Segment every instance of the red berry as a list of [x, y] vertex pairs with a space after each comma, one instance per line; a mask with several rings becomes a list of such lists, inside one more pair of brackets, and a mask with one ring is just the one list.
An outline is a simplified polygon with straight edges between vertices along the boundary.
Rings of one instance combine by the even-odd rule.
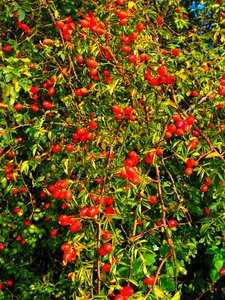
[[149, 203], [152, 205], [156, 203], [157, 201], [157, 197], [153, 195], [151, 195], [149, 199]]
[[103, 248], [106, 252], [107, 253], [111, 252], [113, 248], [111, 243], [108, 242], [104, 244], [103, 247]]
[[79, 230], [81, 227], [81, 222], [79, 221], [75, 221], [77, 222], [73, 222], [70, 226], [70, 230], [71, 232], [75, 232], [79, 231]]
[[205, 184], [201, 186], [200, 190], [205, 193], [206, 192], [208, 191], [208, 186]]
[[206, 177], [205, 179], [204, 177], [204, 181], [206, 185], [210, 185], [211, 181], [209, 177]]
[[184, 172], [186, 174], [184, 175], [190, 176], [191, 175], [193, 171], [192, 168], [188, 167], [187, 167]]
[[50, 233], [51, 236], [56, 236], [58, 232], [58, 229], [53, 229]]
[[172, 219], [168, 221], [168, 225], [171, 229], [172, 228], [177, 226], [177, 221], [174, 219]]
[[102, 270], [107, 273], [111, 272], [110, 271], [111, 266], [110, 263], [106, 263], [102, 266]]
[[144, 284], [147, 285], [153, 285], [155, 281], [155, 276], [148, 276], [150, 277], [145, 277], [143, 281]]
[[128, 286], [124, 286], [121, 292], [122, 295], [126, 297], [129, 297], [133, 295], [134, 291], [132, 287]]
[[225, 268], [223, 268], [220, 270], [220, 274], [223, 276], [225, 276]]

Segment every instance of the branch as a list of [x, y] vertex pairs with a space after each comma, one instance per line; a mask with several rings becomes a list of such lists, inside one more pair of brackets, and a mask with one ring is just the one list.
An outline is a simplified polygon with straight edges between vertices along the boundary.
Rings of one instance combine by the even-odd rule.
[[197, 106], [204, 102], [213, 92], [211, 91], [209, 92], [203, 97], [199, 100], [200, 101], [190, 106], [189, 107], [185, 112], [186, 113], [187, 113], [191, 110], [195, 108]]

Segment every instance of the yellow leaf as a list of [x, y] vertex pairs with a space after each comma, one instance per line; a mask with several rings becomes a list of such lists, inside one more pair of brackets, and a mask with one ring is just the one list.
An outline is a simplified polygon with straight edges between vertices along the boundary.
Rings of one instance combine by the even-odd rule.
[[23, 74], [29, 77], [32, 77], [32, 74], [27, 70], [23, 72]]
[[170, 100], [168, 100], [164, 103], [167, 105], [174, 106], [172, 107], [177, 108], [176, 104], [172, 101]]
[[166, 296], [166, 295], [158, 286], [154, 286], [154, 292], [156, 296], [157, 297], [161, 298], [165, 298]]
[[218, 149], [221, 154], [222, 152], [222, 147], [221, 149], [222, 143], [223, 142], [218, 142]]
[[191, 66], [190, 62], [188, 61], [186, 61], [186, 68], [190, 68]]
[[216, 152], [212, 152], [207, 155], [206, 158], [218, 157], [221, 156], [217, 151]]
[[179, 291], [170, 299], [173, 300], [180, 300], [181, 299], [181, 295]]
[[110, 94], [111, 96], [114, 91], [119, 80], [118, 78], [116, 81], [109, 85], [107, 85], [107, 88]]
[[20, 60], [26, 63], [30, 63], [32, 61], [28, 58], [20, 58]]
[[135, 4], [135, 2], [131, 1], [129, 1], [128, 4], [128, 8], [129, 10], [132, 9]]

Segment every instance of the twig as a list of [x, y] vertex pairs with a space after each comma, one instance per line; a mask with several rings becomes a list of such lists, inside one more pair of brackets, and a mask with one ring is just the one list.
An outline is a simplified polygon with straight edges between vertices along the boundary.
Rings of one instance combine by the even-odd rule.
[[184, 112], [187, 113], [191, 110], [195, 108], [197, 106], [204, 102], [213, 92], [211, 91], [209, 92], [203, 97], [199, 100], [200, 101], [194, 104], [189, 106], [189, 108]]

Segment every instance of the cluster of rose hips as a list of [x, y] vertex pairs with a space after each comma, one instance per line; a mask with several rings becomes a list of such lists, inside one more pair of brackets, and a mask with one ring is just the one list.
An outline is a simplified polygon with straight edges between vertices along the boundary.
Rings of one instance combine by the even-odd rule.
[[[101, 200], [97, 195], [89, 194], [89, 198], [91, 198], [93, 202], [97, 204], [102, 206], [106, 206], [103, 212], [107, 215], [115, 214], [119, 214], [118, 213], [113, 207], [114, 202], [114, 198], [112, 197], [107, 197]], [[89, 210], [88, 212], [87, 210], [87, 215], [90, 214]]]
[[114, 104], [112, 107], [112, 111], [113, 111], [115, 115], [115, 119], [118, 120], [122, 120], [126, 115], [130, 121], [132, 121], [136, 119], [136, 116], [135, 116], [133, 108], [129, 106], [127, 106], [123, 108], [119, 105], [118, 104]]
[[200, 189], [202, 193], [203, 191], [204, 193], [208, 191], [208, 186], [210, 185], [211, 181], [209, 177], [205, 177], [204, 179], [204, 183], [201, 187]]
[[176, 124], [172, 123], [167, 126], [166, 138], [170, 139], [172, 136], [174, 134], [179, 137], [183, 136], [183, 135], [185, 132], [189, 132], [191, 128], [191, 125], [193, 125], [195, 121], [194, 115], [193, 117], [192, 115], [188, 116], [184, 121], [178, 113], [174, 113], [172, 117]]
[[175, 82], [175, 77], [172, 75], [168, 75], [167, 72], [166, 66], [162, 64], [160, 67], [158, 67], [156, 71], [157, 71], [158, 77], [152, 77], [152, 73], [150, 69], [148, 68], [146, 71], [145, 75], [145, 79], [149, 81], [149, 83], [153, 86], [157, 86], [167, 84], [171, 84], [172, 86]]
[[145, 157], [145, 161], [147, 164], [151, 164], [152, 163], [155, 156], [155, 155], [160, 156], [163, 154], [163, 149], [159, 148], [153, 151], [148, 152]]
[[16, 195], [17, 193], [18, 195], [19, 191], [23, 192], [21, 193], [26, 193], [27, 192], [27, 188], [26, 187], [22, 187], [21, 189], [20, 187], [20, 190], [17, 188], [13, 188], [12, 190], [12, 194]]
[[135, 166], [139, 163], [140, 159], [140, 158], [137, 157], [137, 153], [134, 151], [130, 151], [128, 154], [128, 159], [127, 157], [124, 161], [125, 171], [123, 172], [116, 173], [116, 176], [119, 177], [126, 178], [127, 180], [135, 185], [138, 185], [140, 182], [140, 177], [138, 173], [134, 167]]
[[18, 175], [15, 171], [14, 173], [13, 167], [9, 161], [8, 161], [6, 165], [6, 169], [5, 167], [4, 172], [6, 175], [6, 179], [10, 180], [14, 180], [18, 178]]
[[65, 214], [63, 214], [59, 216], [59, 224], [62, 226], [70, 226], [70, 231], [74, 233], [75, 232], [79, 231], [81, 227], [81, 223], [80, 221], [76, 219], [74, 215], [70, 215], [68, 216]]
[[25, 245], [26, 244], [26, 240], [24, 240], [19, 234], [16, 238], [16, 241], [20, 241], [22, 245]]
[[72, 192], [69, 190], [67, 190], [68, 184], [69, 183], [65, 180], [59, 180], [53, 185], [48, 186], [48, 191], [50, 191], [53, 197], [53, 198], [58, 199], [62, 199], [71, 200], [72, 198]]
[[94, 11], [90, 13], [86, 13], [81, 17], [83, 18], [80, 22], [80, 26], [83, 28], [89, 28], [91, 32], [95, 33], [99, 33], [97, 34], [102, 35], [105, 31], [104, 32], [105, 25], [102, 21], [98, 21], [95, 17]]
[[[23, 30], [28, 34], [30, 35], [32, 32], [29, 26], [26, 24], [19, 21], [16, 22], [18, 29], [22, 29]], [[15, 11], [14, 16], [17, 20], [19, 18], [19, 14], [16, 12]]]
[[194, 159], [190, 158], [188, 158], [186, 162], [186, 166], [185, 171], [184, 170], [185, 175], [189, 176], [191, 175], [193, 171], [193, 167], [195, 167], [197, 163]]
[[67, 262], [71, 262], [75, 261], [77, 254], [76, 248], [75, 250], [70, 243], [66, 242], [61, 246], [61, 248], [64, 252], [63, 257], [63, 261]]
[[89, 141], [93, 139], [93, 133], [89, 131], [85, 128], [83, 127], [78, 128], [72, 135], [73, 137], [73, 141], [74, 143], [85, 142]]
[[99, 208], [97, 206], [91, 205], [93, 206], [85, 207], [81, 208], [80, 211], [80, 218], [87, 217], [93, 218], [97, 216], [99, 212]]
[[71, 34], [72, 32], [75, 28], [75, 24], [70, 16], [68, 16], [65, 18], [65, 22], [61, 20], [57, 21], [56, 23], [56, 27], [60, 30], [62, 34], [64, 39], [67, 41], [69, 41], [71, 38]]
[[108, 70], [104, 70], [103, 73], [106, 78], [105, 79], [106, 84], [110, 84], [112, 81], [113, 80], [110, 75], [110, 71]]

